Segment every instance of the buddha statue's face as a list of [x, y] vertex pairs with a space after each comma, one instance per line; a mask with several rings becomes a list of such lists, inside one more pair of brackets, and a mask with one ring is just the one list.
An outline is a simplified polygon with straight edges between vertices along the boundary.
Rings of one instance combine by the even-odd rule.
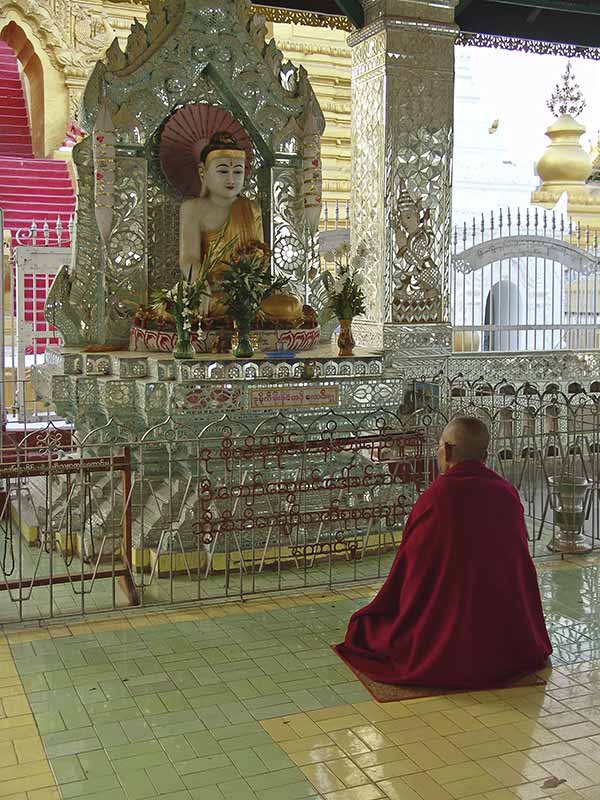
[[225, 201], [233, 202], [242, 191], [245, 175], [245, 157], [243, 153], [238, 156], [215, 156], [209, 160], [207, 164], [200, 167], [200, 178], [203, 189], [203, 194]]

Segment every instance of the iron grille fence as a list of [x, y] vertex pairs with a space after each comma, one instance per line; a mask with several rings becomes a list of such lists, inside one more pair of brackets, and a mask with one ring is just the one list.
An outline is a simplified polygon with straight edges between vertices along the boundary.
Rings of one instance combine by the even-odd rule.
[[[133, 604], [146, 606], [250, 597], [261, 593], [324, 588], [340, 583], [378, 580], [388, 573], [406, 518], [416, 498], [436, 476], [435, 459], [439, 434], [449, 417], [464, 413], [484, 418], [492, 433], [489, 463], [518, 489], [525, 509], [531, 554], [536, 558], [549, 557], [566, 530], [594, 549], [599, 542], [600, 396], [580, 391], [568, 394], [552, 389], [541, 392], [529, 386], [439, 377], [407, 386], [396, 414], [384, 409], [352, 421], [333, 410], [304, 424], [288, 414], [265, 416], [251, 425], [227, 415], [195, 431], [170, 418], [135, 437], [112, 422], [81, 438], [67, 425], [46, 418], [20, 429], [17, 422], [3, 426], [0, 443], [0, 621], [34, 620], [118, 609]], [[578, 507], [566, 490], [575, 483], [579, 486]]]
[[509, 351], [598, 349], [600, 345], [600, 267], [598, 232], [573, 224], [571, 218], [535, 209], [523, 212], [507, 210], [455, 226], [451, 281], [451, 302], [455, 349], [462, 351]]

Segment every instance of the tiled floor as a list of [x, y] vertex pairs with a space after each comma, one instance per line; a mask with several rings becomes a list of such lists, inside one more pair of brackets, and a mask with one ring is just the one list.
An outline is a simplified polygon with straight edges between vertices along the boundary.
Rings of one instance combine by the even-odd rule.
[[42, 629], [7, 630], [0, 637], [0, 799], [37, 800], [88, 798], [116, 800], [298, 800], [323, 797], [329, 800], [541, 800], [545, 798], [600, 800], [600, 622], [596, 557], [539, 563], [540, 585], [557, 654], [548, 686], [447, 696], [378, 706], [328, 647], [342, 637], [348, 616], [374, 592], [374, 586], [187, 610], [113, 617]]

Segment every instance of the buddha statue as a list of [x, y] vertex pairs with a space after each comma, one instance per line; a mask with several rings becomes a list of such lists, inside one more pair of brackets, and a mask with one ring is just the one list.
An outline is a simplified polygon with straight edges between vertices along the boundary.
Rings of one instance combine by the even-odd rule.
[[[241, 246], [253, 241], [264, 242], [264, 236], [261, 210], [257, 204], [241, 195], [248, 167], [246, 152], [232, 134], [218, 130], [201, 152], [198, 170], [201, 188], [199, 196], [185, 200], [180, 207], [180, 244], [179, 259], [181, 272], [185, 278], [194, 280], [197, 276], [203, 259], [213, 246], [221, 247], [229, 241]], [[261, 306], [260, 314], [266, 322], [293, 327], [303, 320], [303, 306], [299, 299], [290, 294], [278, 293], [265, 298]], [[226, 318], [226, 310], [223, 300], [222, 285], [223, 277], [228, 268], [226, 261], [222, 261], [213, 267], [208, 279], [211, 296], [206, 315], [214, 320]]]

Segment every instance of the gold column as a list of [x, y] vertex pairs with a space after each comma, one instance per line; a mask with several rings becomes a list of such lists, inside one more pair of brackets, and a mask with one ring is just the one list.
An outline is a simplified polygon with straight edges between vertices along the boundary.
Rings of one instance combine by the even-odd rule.
[[454, 44], [458, 28], [454, 24], [454, 0], [437, 0], [436, 4], [417, 0], [365, 0], [366, 26], [348, 38], [352, 51], [352, 244], [365, 243], [373, 258], [367, 286], [369, 305], [368, 321], [356, 325], [362, 343], [395, 352], [423, 352], [450, 351], [448, 272], [450, 257], [451, 166], [453, 122]]

